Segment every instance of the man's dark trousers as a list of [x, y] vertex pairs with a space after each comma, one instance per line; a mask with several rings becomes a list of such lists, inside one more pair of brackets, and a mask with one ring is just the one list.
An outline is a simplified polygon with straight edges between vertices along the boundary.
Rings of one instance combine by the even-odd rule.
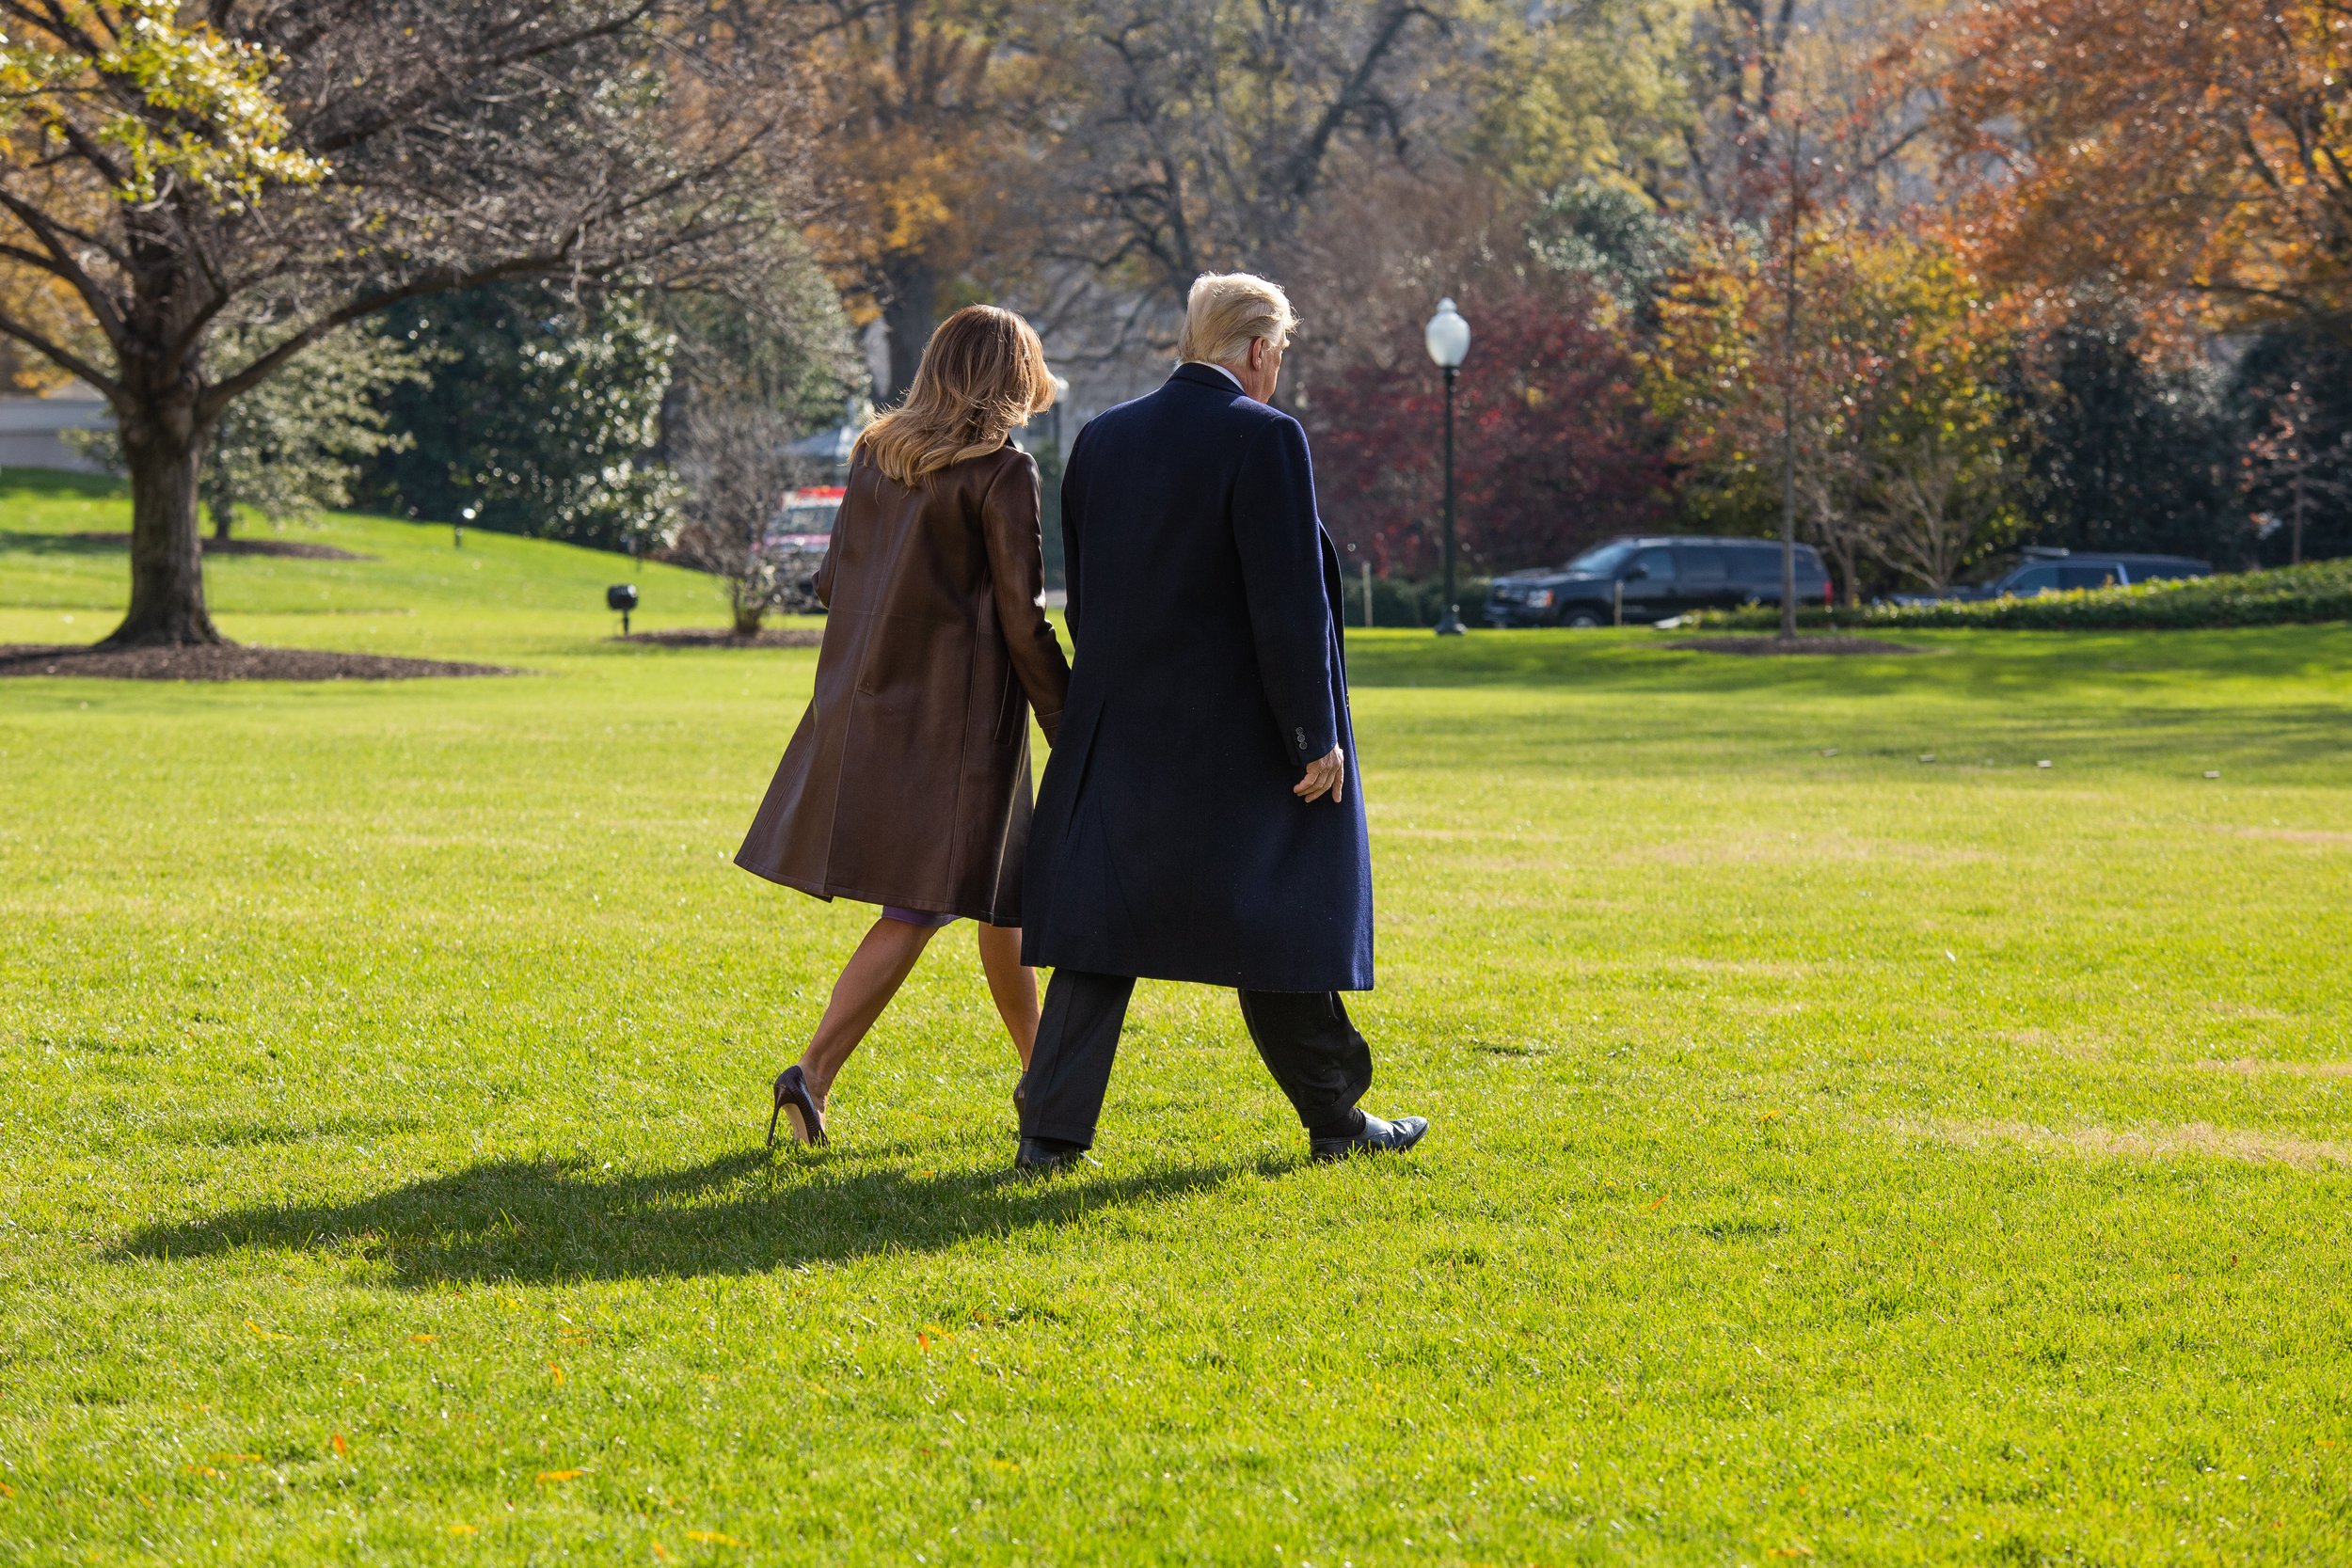
[[[1120, 1035], [1136, 979], [1059, 969], [1051, 976], [1027, 1082], [1023, 1133], [1090, 1148], [1107, 1087]], [[1242, 990], [1238, 994], [1246, 1024], [1266, 1067], [1311, 1135], [1352, 1127], [1351, 1112], [1373, 1080], [1369, 1045], [1352, 1024], [1337, 992], [1294, 992]]]

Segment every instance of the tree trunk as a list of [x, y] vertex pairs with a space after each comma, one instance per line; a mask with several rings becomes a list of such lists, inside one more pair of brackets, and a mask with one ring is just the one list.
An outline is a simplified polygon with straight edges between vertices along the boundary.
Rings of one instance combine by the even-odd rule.
[[882, 268], [888, 291], [883, 315], [887, 333], [891, 386], [884, 390], [887, 397], [901, 398], [912, 384], [931, 334], [938, 325], [937, 309], [940, 282], [936, 268], [920, 256], [895, 256], [886, 261]]
[[150, 399], [146, 407], [119, 417], [121, 448], [133, 493], [130, 607], [123, 622], [104, 641], [105, 646], [201, 645], [226, 642], [209, 617], [203, 589], [198, 483], [203, 445], [192, 392]]

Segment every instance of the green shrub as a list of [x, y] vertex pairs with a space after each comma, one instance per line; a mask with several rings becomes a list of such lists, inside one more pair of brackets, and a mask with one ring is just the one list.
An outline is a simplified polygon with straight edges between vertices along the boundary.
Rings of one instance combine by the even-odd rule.
[[[1953, 601], [1929, 605], [1802, 610], [1797, 619], [1803, 627], [1932, 628], [1939, 627], [2051, 630], [2185, 629], [2352, 621], [2352, 558], [2266, 571], [1975, 602]], [[1777, 610], [1752, 609], [1698, 616], [1701, 625], [1740, 629], [1777, 629]]]
[[[1407, 578], [1374, 578], [1371, 584], [1375, 626], [1386, 627], [1433, 627], [1443, 611], [1445, 601], [1441, 580], [1421, 581]], [[1456, 596], [1465, 622], [1475, 626], [1486, 597], [1490, 578], [1485, 578], [1457, 577]], [[1365, 626], [1363, 579], [1359, 572], [1343, 577], [1346, 626], [1352, 629]]]

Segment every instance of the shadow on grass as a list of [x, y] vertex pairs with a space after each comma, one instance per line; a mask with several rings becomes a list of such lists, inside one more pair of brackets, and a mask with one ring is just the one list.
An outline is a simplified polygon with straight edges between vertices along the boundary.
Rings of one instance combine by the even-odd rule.
[[91, 532], [41, 532], [10, 531], [0, 532], [0, 553], [29, 556], [103, 557], [127, 558], [127, 546], [120, 536]]
[[40, 499], [129, 499], [130, 490], [126, 480], [107, 474], [9, 465], [0, 471], [0, 495]]
[[2330, 626], [2190, 631], [2037, 633], [1993, 631], [1885, 634], [1933, 656], [1755, 658], [1674, 649], [1667, 639], [1649, 632], [1485, 631], [1442, 642], [1428, 634], [1386, 633], [1352, 638], [1347, 650], [1351, 684], [1356, 687], [1463, 687], [1565, 688], [1586, 694], [1662, 691], [1732, 693], [1761, 691], [1876, 696], [1938, 691], [1968, 696], [2164, 688], [2222, 676], [2269, 680], [2338, 673], [2352, 655], [2352, 627]]
[[1035, 1181], [1009, 1171], [915, 1174], [895, 1167], [776, 1164], [757, 1150], [733, 1153], [682, 1169], [605, 1178], [569, 1162], [497, 1161], [342, 1205], [259, 1207], [142, 1230], [118, 1245], [116, 1256], [162, 1260], [199, 1258], [247, 1248], [358, 1253], [389, 1269], [404, 1288], [497, 1280], [527, 1283], [743, 1274], [890, 1253], [932, 1253], [972, 1239], [1070, 1223], [1097, 1209], [1153, 1202], [1205, 1189], [1257, 1164], [1198, 1165], [1116, 1178], [1074, 1176]]

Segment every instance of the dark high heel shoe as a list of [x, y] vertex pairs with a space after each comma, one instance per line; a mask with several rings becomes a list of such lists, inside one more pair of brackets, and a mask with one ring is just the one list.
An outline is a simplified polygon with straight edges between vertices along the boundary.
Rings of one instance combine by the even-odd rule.
[[778, 1075], [773, 1085], [774, 1103], [768, 1133], [768, 1148], [773, 1149], [778, 1118], [788, 1110], [791, 1114], [794, 1132], [801, 1143], [820, 1147], [827, 1142], [822, 1114], [806, 1086], [803, 1069], [796, 1063]]

